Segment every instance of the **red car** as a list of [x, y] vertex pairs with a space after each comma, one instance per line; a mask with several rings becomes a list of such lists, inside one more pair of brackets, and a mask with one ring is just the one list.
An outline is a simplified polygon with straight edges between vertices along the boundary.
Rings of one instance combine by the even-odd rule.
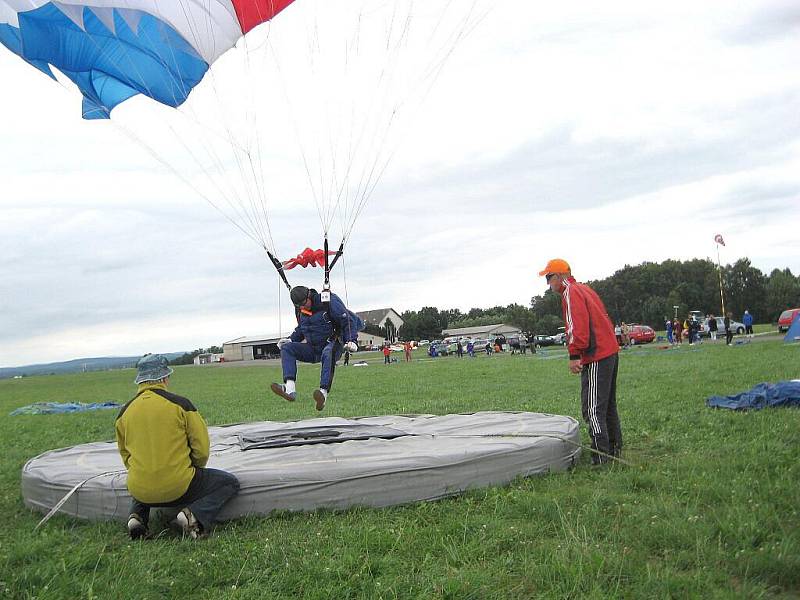
[[800, 312], [800, 308], [793, 308], [782, 312], [778, 320], [778, 331], [781, 332], [787, 331], [791, 325], [796, 315]]
[[630, 325], [628, 334], [631, 344], [641, 344], [653, 342], [655, 338], [655, 332], [651, 327], [644, 325]]

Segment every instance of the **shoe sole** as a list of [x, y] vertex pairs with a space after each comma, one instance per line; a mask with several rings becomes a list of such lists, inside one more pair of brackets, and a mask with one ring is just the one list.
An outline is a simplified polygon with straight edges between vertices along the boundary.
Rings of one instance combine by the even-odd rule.
[[276, 383], [272, 383], [270, 387], [273, 392], [277, 395], [281, 397], [290, 402], [294, 402], [296, 397], [291, 396], [285, 392], [281, 385]]
[[192, 526], [189, 521], [185, 513], [182, 511], [177, 514], [176, 521], [183, 532], [184, 536], [188, 537], [192, 539], [199, 539], [200, 534], [196, 526]]
[[147, 529], [143, 526], [137, 526], [139, 527], [129, 528], [129, 535], [132, 540], [146, 539], [147, 535]]
[[317, 411], [321, 411], [325, 408], [326, 399], [320, 390], [315, 390], [313, 394], [313, 398], [314, 398]]

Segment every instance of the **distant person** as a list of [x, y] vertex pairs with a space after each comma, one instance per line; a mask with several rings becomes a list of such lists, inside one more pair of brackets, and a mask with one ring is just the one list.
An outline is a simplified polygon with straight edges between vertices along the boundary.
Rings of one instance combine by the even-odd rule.
[[682, 344], [682, 334], [683, 330], [682, 325], [677, 316], [673, 321], [673, 332], [675, 339], [676, 344]]
[[210, 452], [210, 442], [206, 424], [194, 405], [187, 399], [167, 391], [170, 376], [173, 372], [164, 356], [151, 354], [140, 359], [137, 364], [137, 373], [134, 383], [138, 385], [137, 395], [121, 409], [115, 423], [117, 445], [127, 472], [127, 487], [133, 499], [127, 524], [129, 534], [132, 539], [146, 538], [151, 507], [182, 507], [177, 516], [177, 521], [187, 536], [195, 539], [209, 532], [224, 504], [239, 491], [239, 482], [235, 476], [225, 471], [205, 468]]
[[326, 307], [317, 291], [303, 286], [295, 286], [289, 293], [295, 307], [298, 325], [289, 338], [281, 339], [278, 343], [281, 355], [284, 384], [272, 383], [271, 388], [274, 393], [289, 401], [294, 401], [296, 397], [297, 362], [314, 363], [321, 363], [320, 386], [313, 393], [316, 409], [323, 410], [333, 381], [336, 363], [344, 351], [357, 352], [358, 331], [364, 326], [359, 317], [347, 309], [341, 299], [335, 293], [330, 293], [330, 304]]
[[630, 334], [630, 329], [628, 325], [623, 321], [621, 324], [620, 330], [623, 346], [627, 348], [631, 345], [630, 342], [631, 341]]
[[461, 341], [460, 338], [457, 342], [457, 356], [462, 359], [464, 349]]
[[752, 338], [754, 336], [753, 329], [753, 317], [748, 310], [744, 310], [743, 323], [745, 327], [745, 333], [748, 337]]
[[485, 346], [485, 350], [487, 355], [490, 356], [493, 354], [493, 348], [491, 342], [487, 341], [486, 345]]
[[733, 338], [733, 331], [731, 325], [731, 321], [732, 313], [728, 312], [724, 319], [724, 326], [726, 337], [726, 345], [731, 346]]
[[673, 324], [671, 319], [666, 319], [665, 324], [666, 334], [668, 341], [670, 345], [674, 344]]
[[708, 324], [709, 334], [712, 341], [716, 341], [717, 339], [718, 325], [716, 317], [712, 313], [708, 319]]
[[520, 334], [519, 340], [519, 344], [520, 350], [523, 355], [526, 354], [527, 350], [528, 342], [527, 336], [523, 335], [525, 334]]
[[468, 339], [467, 342], [466, 349], [467, 347], [467, 353], [471, 359], [475, 357], [474, 350], [474, 343], [472, 339]]
[[391, 349], [388, 343], [385, 343], [382, 350], [384, 358], [384, 364], [390, 364], [390, 359]]
[[412, 346], [410, 341], [406, 341], [404, 344], [404, 355], [406, 363], [411, 361], [411, 356]]
[[689, 346], [694, 344], [694, 320], [692, 316], [688, 315], [683, 324], [684, 332], [689, 342]]
[[343, 363], [344, 367], [349, 365], [350, 355], [349, 349], [345, 349], [345, 351], [343, 357]]
[[569, 358], [569, 368], [572, 373], [581, 375], [581, 395], [582, 413], [589, 426], [593, 449], [599, 452], [591, 454], [594, 465], [606, 463], [612, 457], [619, 456], [622, 448], [622, 431], [616, 405], [616, 387], [619, 347], [617, 343], [613, 324], [602, 301], [593, 289], [576, 281], [567, 262], [562, 259], [552, 259], [539, 274], [545, 276], [551, 290], [561, 296]]

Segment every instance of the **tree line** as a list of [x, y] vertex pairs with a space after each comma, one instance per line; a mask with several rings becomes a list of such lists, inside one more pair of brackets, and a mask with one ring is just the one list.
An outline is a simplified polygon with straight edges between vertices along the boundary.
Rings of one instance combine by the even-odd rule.
[[[676, 310], [679, 317], [684, 318], [690, 310], [699, 310], [706, 314], [722, 315], [721, 280], [726, 312], [730, 312], [739, 321], [746, 309], [752, 314], [756, 323], [775, 323], [783, 310], [800, 306], [800, 277], [793, 275], [790, 269], [774, 269], [768, 276], [753, 266], [748, 258], [742, 258], [719, 269], [713, 261], [706, 259], [684, 261], [668, 260], [661, 263], [646, 262], [635, 266], [626, 265], [607, 278], [588, 282], [602, 298], [613, 321], [646, 324], [658, 330], [663, 328], [665, 317], [674, 317]], [[562, 324], [560, 296], [548, 290], [544, 294], [531, 297], [529, 306], [513, 304], [485, 309], [473, 308], [464, 313], [457, 309], [441, 310], [435, 307], [424, 307], [418, 311], [406, 311], [401, 314], [404, 324], [398, 334], [404, 340], [439, 339], [442, 330], [502, 323], [516, 326], [528, 334], [554, 335]]]

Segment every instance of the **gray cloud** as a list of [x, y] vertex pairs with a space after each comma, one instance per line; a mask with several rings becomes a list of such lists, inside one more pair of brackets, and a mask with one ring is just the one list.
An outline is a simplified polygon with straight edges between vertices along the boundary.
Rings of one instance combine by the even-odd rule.
[[800, 104], [800, 92], [792, 91], [767, 97], [733, 109], [705, 115], [704, 120], [720, 134], [712, 139], [687, 137], [669, 142], [643, 139], [632, 141], [602, 140], [585, 144], [574, 142], [571, 128], [561, 127], [494, 162], [429, 173], [425, 180], [405, 182], [405, 196], [429, 206], [432, 189], [437, 194], [446, 194], [458, 207], [459, 212], [483, 212], [488, 201], [498, 213], [516, 213], [521, 210], [540, 211], [597, 206], [666, 187], [689, 183], [714, 175], [728, 174], [773, 163], [787, 157], [789, 145], [800, 139], [800, 120], [796, 109]]
[[793, 0], [779, 0], [766, 3], [751, 13], [746, 22], [739, 23], [723, 32], [722, 37], [725, 41], [736, 44], [748, 45], [764, 43], [796, 35], [800, 32], [800, 5]]

